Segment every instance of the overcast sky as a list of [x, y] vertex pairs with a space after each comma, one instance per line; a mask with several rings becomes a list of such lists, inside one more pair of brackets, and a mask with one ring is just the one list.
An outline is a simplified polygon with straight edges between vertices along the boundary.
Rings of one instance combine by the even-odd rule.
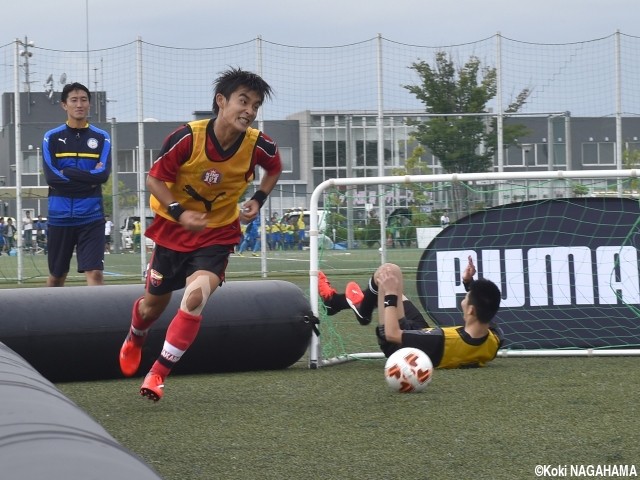
[[[566, 43], [610, 36], [618, 29], [627, 35], [640, 35], [640, 0], [309, 0], [261, 0], [257, 2], [242, 2], [207, 0], [88, 0], [89, 49], [100, 49], [132, 42], [139, 36], [146, 42], [167, 46], [184, 47], [222, 46], [250, 40], [260, 35], [266, 41], [295, 46], [336, 46], [369, 39], [380, 33], [387, 39], [403, 43], [428, 46], [440, 46], [470, 42], [491, 36], [498, 32], [511, 39], [539, 43]], [[87, 0], [32, 0], [27, 2], [3, 1], [0, 10], [2, 14], [0, 46], [27, 35], [38, 47], [62, 50], [87, 50]]]

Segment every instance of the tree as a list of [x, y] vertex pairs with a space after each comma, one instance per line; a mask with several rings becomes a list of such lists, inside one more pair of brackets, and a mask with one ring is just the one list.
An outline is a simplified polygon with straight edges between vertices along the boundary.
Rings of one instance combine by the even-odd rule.
[[[418, 226], [426, 224], [429, 216], [423, 212], [422, 206], [431, 203], [431, 197], [428, 190], [425, 190], [424, 186], [413, 183], [407, 183], [402, 187], [412, 192], [412, 201], [409, 207], [411, 214], [412, 221], [414, 226]], [[410, 156], [406, 159], [404, 167], [394, 168], [391, 174], [397, 176], [414, 175], [427, 175], [432, 173], [430, 167], [422, 159], [426, 152], [422, 145], [417, 145], [413, 150]], [[433, 188], [432, 183], [429, 188]]]
[[[420, 75], [421, 84], [403, 86], [425, 105], [427, 114], [439, 114], [423, 122], [414, 121], [409, 123], [416, 127], [415, 139], [422, 145], [426, 147], [438, 158], [445, 173], [462, 173], [485, 172], [492, 169], [494, 156], [497, 145], [496, 119], [488, 120], [486, 116], [466, 116], [471, 113], [487, 113], [487, 103], [497, 94], [497, 77], [495, 68], [483, 68], [479, 59], [473, 55], [458, 71], [450, 57], [443, 50], [436, 53], [434, 67], [424, 61], [414, 62], [410, 67]], [[503, 125], [503, 145], [507, 146], [515, 143], [518, 136], [522, 136], [527, 132], [523, 125]], [[461, 206], [467, 199], [467, 190], [461, 185], [454, 185], [452, 190], [454, 211], [461, 212]], [[530, 92], [529, 89], [523, 89], [505, 111], [505, 113], [515, 113], [525, 104]]]
[[574, 196], [577, 197], [581, 197], [586, 196], [589, 192], [589, 188], [585, 185], [577, 182], [572, 184], [571, 190]]
[[[625, 169], [632, 169], [640, 167], [640, 150], [636, 149], [625, 149], [622, 153], [623, 165]], [[631, 178], [627, 180], [628, 188], [632, 192], [636, 192], [638, 189], [638, 185], [639, 183], [637, 178]]]

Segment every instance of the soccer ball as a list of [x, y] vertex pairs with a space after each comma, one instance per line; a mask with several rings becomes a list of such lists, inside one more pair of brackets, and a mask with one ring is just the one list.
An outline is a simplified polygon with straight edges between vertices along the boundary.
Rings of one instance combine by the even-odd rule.
[[415, 348], [406, 347], [398, 350], [388, 357], [385, 366], [385, 379], [391, 390], [403, 393], [418, 392], [423, 391], [431, 381], [433, 373], [433, 365], [431, 360], [427, 354], [420, 350]]

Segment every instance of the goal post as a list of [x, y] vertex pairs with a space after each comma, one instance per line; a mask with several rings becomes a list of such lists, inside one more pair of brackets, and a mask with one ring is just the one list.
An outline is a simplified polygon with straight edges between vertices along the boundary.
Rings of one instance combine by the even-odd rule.
[[[313, 314], [321, 320], [320, 336], [313, 334], [309, 349], [309, 368], [316, 368], [359, 358], [383, 358], [379, 351], [351, 349], [350, 344], [341, 352], [324, 355], [323, 322], [330, 320], [323, 314], [318, 291], [318, 273], [323, 249], [320, 240], [325, 235], [319, 231], [317, 214], [321, 200], [332, 189], [345, 189], [362, 185], [391, 185], [414, 184], [428, 186], [454, 184], [491, 186], [495, 207], [481, 208], [460, 218], [426, 245], [418, 245], [421, 258], [415, 269], [420, 280], [421, 268], [442, 269], [433, 262], [442, 260], [452, 272], [440, 276], [440, 281], [447, 281], [446, 288], [440, 288], [451, 296], [447, 299], [432, 297], [423, 293], [439, 288], [427, 278], [417, 287], [423, 308], [439, 325], [456, 324], [454, 318], [459, 317], [459, 257], [470, 252], [476, 255], [475, 244], [484, 241], [484, 232], [448, 242], [455, 253], [438, 255], [439, 238], [455, 235], [456, 229], [475, 228], [469, 219], [515, 210], [548, 216], [550, 232], [531, 232], [532, 244], [524, 236], [531, 219], [518, 224], [524, 231], [513, 235], [513, 241], [524, 243], [519, 247], [512, 243], [509, 249], [497, 253], [498, 248], [483, 246], [477, 275], [494, 279], [503, 288], [503, 304], [499, 314], [518, 308], [531, 320], [517, 326], [525, 332], [508, 331], [506, 347], [499, 352], [499, 356], [639, 355], [640, 348], [640, 300], [637, 250], [635, 242], [637, 200], [625, 199], [619, 182], [636, 180], [639, 171], [635, 169], [622, 170], [606, 170], [503, 172], [394, 176], [330, 179], [318, 185], [310, 197], [310, 240], [309, 295]], [[592, 251], [583, 244], [592, 228], [601, 223], [600, 239], [610, 234], [607, 217], [625, 219], [612, 245], [599, 245]], [[571, 182], [565, 187], [539, 199], [515, 202], [505, 200], [523, 192], [522, 186], [531, 182], [545, 183], [548, 193], [559, 184]], [[580, 245], [565, 245], [553, 238], [556, 230], [569, 221], [578, 221], [585, 232], [569, 232], [582, 240]], [[530, 342], [526, 332], [537, 324], [541, 330], [556, 330], [571, 340], [565, 345], [553, 338], [540, 338]], [[580, 327], [588, 334], [583, 338], [573, 339], [571, 314], [595, 322], [591, 332], [587, 325]], [[586, 182], [592, 186], [590, 198], [571, 198], [571, 186], [575, 182]], [[501, 265], [519, 259], [527, 265], [528, 271], [510, 276]], [[379, 262], [386, 263], [389, 252], [384, 234], [385, 219], [380, 217], [381, 230]], [[606, 322], [612, 308], [618, 318], [629, 317], [610, 328], [596, 322]], [[571, 259], [557, 268], [549, 263], [557, 254]], [[565, 208], [559, 216], [544, 209], [555, 203]], [[540, 279], [542, 286], [525, 284], [523, 277]], [[615, 197], [625, 203], [618, 209], [618, 203], [606, 202], [604, 197]], [[599, 336], [615, 338], [612, 344], [601, 344]], [[516, 223], [506, 217], [495, 217], [506, 224]], [[593, 210], [591, 197], [595, 195], [599, 210]], [[496, 229], [499, 223], [482, 226], [489, 230]], [[591, 272], [591, 258], [600, 272]], [[595, 292], [595, 300], [589, 300], [589, 288]], [[510, 237], [502, 232], [497, 240]], [[548, 301], [548, 307], [540, 310], [539, 306]], [[637, 193], [631, 192], [626, 197], [637, 197]], [[538, 311], [543, 313], [540, 318], [534, 318]], [[371, 273], [378, 265], [370, 265]], [[615, 205], [615, 211], [606, 211]], [[561, 284], [553, 285], [560, 278]], [[522, 255], [531, 255], [523, 260]]]

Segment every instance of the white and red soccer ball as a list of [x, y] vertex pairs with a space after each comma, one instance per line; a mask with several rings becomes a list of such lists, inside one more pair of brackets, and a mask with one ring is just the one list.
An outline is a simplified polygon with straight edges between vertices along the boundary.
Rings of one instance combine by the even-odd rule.
[[398, 350], [388, 357], [386, 362], [384, 371], [387, 384], [394, 391], [403, 393], [418, 392], [423, 391], [431, 381], [434, 369], [433, 364], [428, 355], [421, 350], [414, 348], [406, 347]]

